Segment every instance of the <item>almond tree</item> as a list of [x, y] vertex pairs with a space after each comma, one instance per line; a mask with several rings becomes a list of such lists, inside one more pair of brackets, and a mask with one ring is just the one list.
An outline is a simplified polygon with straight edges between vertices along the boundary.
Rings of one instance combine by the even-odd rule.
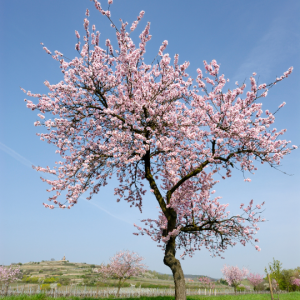
[[208, 286], [206, 287], [210, 288], [214, 289], [215, 287], [215, 285], [210, 278], [206, 277], [199, 277], [198, 279], [200, 282], [201, 283], [205, 286]]
[[141, 262], [144, 258], [133, 252], [125, 251], [119, 251], [114, 257], [110, 258], [110, 263], [107, 265], [102, 265], [97, 271], [105, 278], [113, 278], [118, 280], [118, 284], [117, 297], [119, 297], [120, 288], [124, 285], [125, 281], [131, 277], [140, 275], [147, 271], [147, 267]]
[[[262, 204], [254, 205], [253, 200], [247, 205], [241, 204], [241, 214], [233, 216], [227, 210], [228, 204], [221, 204], [218, 197], [213, 197], [213, 187], [218, 181], [212, 178], [219, 173], [223, 179], [230, 177], [232, 168], [239, 168], [243, 173], [256, 171], [257, 162], [268, 164], [272, 167], [278, 166], [282, 158], [297, 146], [290, 147], [288, 141], [279, 138], [286, 131], [273, 128], [275, 117], [269, 110], [263, 111], [259, 100], [267, 96], [268, 90], [291, 74], [292, 68], [269, 84], [257, 85], [254, 72], [250, 79], [250, 90], [246, 91], [246, 84], [237, 83], [234, 89], [224, 88], [228, 80], [220, 72], [220, 67], [216, 60], [204, 64], [206, 75], [198, 67], [196, 79], [192, 79], [187, 72], [188, 62], [179, 63], [179, 55], [176, 53], [172, 64], [169, 54], [165, 53], [168, 42], [164, 40], [152, 63], [144, 62], [147, 41], [151, 39], [149, 22], [139, 37], [139, 45], [135, 44], [130, 35], [144, 15], [142, 10], [127, 32], [128, 23], [122, 21], [119, 29], [112, 21], [110, 11], [103, 9], [98, 1], [94, 0], [95, 7], [103, 15], [107, 17], [115, 29], [118, 48], [114, 50], [110, 39], [105, 40], [105, 48], [100, 48], [100, 33], [93, 24], [91, 33], [87, 10], [84, 22], [85, 35], [82, 40], [76, 30], [78, 56], [71, 60], [66, 59], [58, 50], [53, 53], [44, 46], [44, 50], [59, 62], [64, 79], [56, 84], [44, 83], [51, 91], [47, 94], [35, 94], [22, 90], [39, 101], [35, 104], [26, 98], [28, 108], [39, 111], [40, 120], [35, 122], [35, 126], [44, 126], [48, 131], [39, 134], [41, 140], [54, 144], [62, 158], [54, 168], [36, 166], [35, 170], [56, 175], [57, 179], [41, 179], [50, 185], [49, 192], [55, 192], [49, 198], [50, 204], [43, 203], [45, 207], [73, 208], [82, 194], [89, 192], [88, 199], [99, 192], [114, 175], [120, 183], [115, 188], [116, 201], [124, 200], [141, 211], [143, 197], [149, 187], [160, 208], [160, 214], [158, 220], [146, 219], [143, 227], [136, 226], [139, 231], [135, 234], [147, 234], [162, 247], [164, 254], [164, 263], [171, 268], [174, 278], [176, 299], [185, 299], [185, 281], [180, 262], [175, 256], [178, 249], [183, 249], [182, 258], [204, 247], [210, 250], [213, 256], [220, 255], [230, 246], [255, 242], [254, 235], [259, 230], [258, 222], [264, 221], [259, 214]], [[57, 199], [63, 191], [67, 191], [66, 202]], [[284, 107], [285, 101], [278, 108]]]
[[18, 280], [21, 274], [19, 269], [11, 266], [7, 267], [3, 266], [0, 266], [0, 282], [5, 288], [5, 295], [7, 295], [9, 284]]
[[223, 269], [221, 270], [223, 274], [225, 279], [228, 283], [230, 286], [234, 287], [234, 290], [236, 294], [237, 287], [242, 281], [245, 277], [249, 271], [246, 268], [240, 269], [236, 266], [230, 266], [224, 265]]
[[254, 287], [254, 291], [258, 285], [263, 282], [263, 276], [259, 274], [251, 273], [247, 276], [247, 278], [251, 284]]

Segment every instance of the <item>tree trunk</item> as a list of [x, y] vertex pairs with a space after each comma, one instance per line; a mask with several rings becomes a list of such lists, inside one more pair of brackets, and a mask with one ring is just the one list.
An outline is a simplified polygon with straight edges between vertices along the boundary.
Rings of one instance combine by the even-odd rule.
[[164, 264], [168, 266], [172, 270], [175, 287], [175, 300], [186, 300], [186, 296], [185, 281], [183, 272], [179, 260], [175, 258], [176, 251], [175, 250], [175, 237], [171, 237], [169, 241], [167, 242], [164, 259]]
[[121, 279], [119, 279], [118, 286], [117, 293], [116, 297], [119, 297], [119, 294], [121, 286]]
[[9, 295], [8, 294], [8, 292], [9, 284], [6, 284], [5, 287], [5, 296]]
[[234, 285], [234, 291], [236, 295], [237, 293], [237, 285]]

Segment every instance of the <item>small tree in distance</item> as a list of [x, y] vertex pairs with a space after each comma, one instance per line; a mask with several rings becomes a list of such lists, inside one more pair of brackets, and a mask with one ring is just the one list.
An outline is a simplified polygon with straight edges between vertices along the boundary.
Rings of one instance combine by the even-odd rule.
[[223, 274], [225, 279], [228, 283], [230, 286], [234, 287], [235, 294], [238, 286], [246, 276], [247, 275], [249, 271], [246, 268], [240, 269], [236, 266], [230, 266], [224, 265], [223, 269], [221, 270]]
[[[252, 199], [248, 205], [240, 204], [241, 214], [231, 215], [227, 210], [228, 204], [220, 204], [220, 197], [214, 197], [213, 187], [218, 181], [212, 178], [218, 174], [224, 179], [231, 176], [232, 168], [239, 168], [243, 173], [256, 171], [256, 161], [276, 168], [283, 157], [297, 146], [289, 147], [289, 141], [279, 139], [285, 131], [272, 128], [276, 116], [268, 110], [262, 111], [262, 104], [257, 101], [266, 97], [269, 89], [290, 75], [292, 68], [269, 84], [257, 84], [254, 72], [250, 79], [250, 89], [246, 92], [246, 84], [237, 83], [234, 89], [224, 88], [228, 81], [220, 71], [220, 67], [215, 59], [210, 63], [204, 62], [205, 76], [199, 67], [194, 79], [187, 74], [188, 62], [179, 63], [179, 55], [175, 55], [173, 64], [169, 55], [165, 52], [168, 42], [164, 41], [150, 64], [144, 61], [146, 45], [151, 39], [149, 22], [141, 33], [138, 45], [132, 40], [131, 35], [144, 15], [142, 10], [127, 32], [127, 22], [121, 21], [120, 29], [112, 22], [111, 11], [103, 9], [98, 1], [94, 0], [95, 8], [108, 18], [116, 32], [118, 49], [114, 50], [111, 41], [107, 38], [104, 49], [100, 47], [100, 34], [93, 25], [90, 33], [88, 9], [84, 21], [85, 35], [81, 46], [80, 34], [76, 30], [78, 56], [70, 61], [57, 51], [53, 54], [44, 46], [45, 51], [58, 61], [65, 80], [53, 85], [44, 81], [50, 91], [48, 95], [35, 94], [22, 90], [28, 95], [39, 99], [37, 105], [26, 99], [28, 108], [39, 111], [40, 120], [35, 122], [35, 126], [45, 126], [48, 132], [39, 134], [41, 139], [55, 145], [62, 158], [53, 169], [36, 166], [36, 170], [58, 176], [53, 180], [42, 178], [50, 187], [49, 192], [55, 193], [47, 199], [53, 203], [43, 205], [48, 208], [73, 208], [82, 194], [89, 191], [88, 199], [99, 192], [114, 175], [120, 183], [114, 188], [118, 203], [122, 199], [128, 202], [131, 206], [142, 210], [143, 199], [148, 186], [160, 208], [158, 220], [145, 219], [143, 228], [136, 225], [139, 234], [148, 234], [164, 250], [164, 262], [171, 270], [174, 278], [176, 299], [185, 299], [185, 281], [180, 262], [176, 257], [176, 250], [183, 249], [182, 258], [193, 255], [196, 250], [207, 248], [213, 256], [222, 256], [226, 249], [239, 243], [245, 246], [249, 242], [253, 244], [259, 241], [253, 237], [259, 229], [258, 223], [264, 221], [259, 214], [263, 203], [255, 206]], [[58, 197], [67, 190], [67, 201], [59, 202]], [[253, 245], [259, 251], [259, 245]], [[278, 109], [284, 106], [284, 101]]]
[[206, 277], [199, 277], [198, 279], [200, 283], [202, 283], [205, 287], [209, 288], [213, 288], [211, 289], [215, 288], [215, 283], [213, 282], [212, 281], [210, 278]]
[[255, 291], [256, 289], [256, 287], [263, 282], [264, 279], [262, 275], [253, 273], [250, 273], [247, 277], [247, 278], [251, 284], [254, 288]]
[[21, 273], [19, 269], [11, 266], [7, 267], [3, 266], [0, 266], [0, 282], [5, 288], [5, 295], [7, 295], [8, 289], [10, 284], [20, 279]]
[[97, 271], [101, 276], [103, 278], [113, 278], [118, 280], [118, 284], [117, 297], [119, 297], [120, 288], [123, 286], [127, 279], [133, 276], [137, 276], [142, 274], [147, 271], [147, 267], [141, 262], [144, 258], [133, 252], [125, 251], [120, 251], [114, 256], [110, 259], [110, 263], [106, 265], [102, 265]]

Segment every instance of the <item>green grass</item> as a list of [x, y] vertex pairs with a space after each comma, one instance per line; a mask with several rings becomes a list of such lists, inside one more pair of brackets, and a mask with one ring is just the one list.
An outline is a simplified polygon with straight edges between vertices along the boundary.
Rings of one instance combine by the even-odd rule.
[[[248, 295], [239, 295], [209, 296], [187, 296], [187, 300], [205, 300], [203, 299], [210, 300], [270, 300], [270, 294], [252, 294]], [[33, 296], [25, 295], [1, 297], [0, 299], [11, 300], [52, 300], [54, 299], [43, 294], [38, 295], [31, 295]], [[159, 300], [174, 300], [174, 297], [170, 296], [166, 296], [150, 297], [142, 296], [139, 298], [123, 298], [128, 300], [152, 300], [150, 299]], [[294, 292], [286, 294], [280, 294], [279, 297], [280, 300], [300, 300], [300, 292]], [[95, 300], [95, 298], [91, 298], [67, 297], [68, 298], [63, 297], [59, 297], [54, 300]], [[99, 298], [99, 300], [110, 300], [114, 298]], [[277, 296], [275, 293], [275, 299], [277, 300]], [[122, 298], [118, 298], [121, 300]]]

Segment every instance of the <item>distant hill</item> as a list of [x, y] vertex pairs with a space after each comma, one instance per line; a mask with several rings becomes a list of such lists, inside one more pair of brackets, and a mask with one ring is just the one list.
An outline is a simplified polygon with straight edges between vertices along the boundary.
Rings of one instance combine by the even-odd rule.
[[[42, 279], [59, 276], [61, 278], [67, 278], [75, 283], [88, 282], [87, 278], [91, 279], [98, 275], [92, 269], [100, 267], [100, 265], [83, 263], [75, 263], [67, 261], [54, 261], [50, 261], [32, 262], [21, 264], [12, 264], [21, 269], [22, 275], [29, 277], [37, 277]], [[150, 280], [158, 280], [169, 281], [173, 282], [173, 276], [170, 274], [166, 274], [159, 272], [149, 270], [146, 277]], [[191, 279], [195, 281], [195, 283], [198, 282], [197, 278], [206, 276], [200, 275], [184, 274], [186, 279]], [[213, 281], [217, 281], [219, 279], [208, 277]]]
[[[204, 275], [196, 275], [188, 274], [184, 274], [184, 277], [188, 279], [192, 279], [194, 280], [200, 277], [208, 277], [210, 280], [214, 281], [218, 281], [219, 279], [214, 278]], [[162, 274], [164, 273], [156, 272], [163, 275], [171, 276], [172, 278], [172, 275], [170, 274]]]
[[[101, 265], [82, 263], [76, 263], [62, 260], [58, 261], [51, 260], [51, 261], [32, 262], [21, 264], [22, 263], [14, 264], [15, 267], [19, 268], [22, 274], [22, 281], [18, 284], [25, 284], [33, 286], [41, 284], [47, 284], [56, 283], [62, 286], [76, 285], [80, 287], [81, 286], [98, 287], [102, 288], [108, 286], [116, 286], [118, 280], [114, 279], [110, 279], [106, 282], [99, 280], [99, 275], [95, 269], [99, 268]], [[167, 288], [174, 287], [174, 282], [172, 274], [165, 274], [149, 270], [141, 276], [135, 277], [131, 277], [126, 283], [128, 287], [132, 284], [144, 288]], [[199, 281], [196, 279], [204, 275], [199, 275], [185, 274], [185, 279], [191, 279], [194, 281], [186, 280], [186, 287], [191, 288], [199, 288]], [[217, 286], [222, 288], [227, 287], [217, 282]], [[210, 278], [213, 282], [218, 279]]]
[[207, 277], [211, 280], [214, 281], [218, 281], [219, 279], [214, 278], [204, 275], [196, 275], [188, 274], [184, 274], [185, 278], [193, 279], [194, 280], [200, 277]]

